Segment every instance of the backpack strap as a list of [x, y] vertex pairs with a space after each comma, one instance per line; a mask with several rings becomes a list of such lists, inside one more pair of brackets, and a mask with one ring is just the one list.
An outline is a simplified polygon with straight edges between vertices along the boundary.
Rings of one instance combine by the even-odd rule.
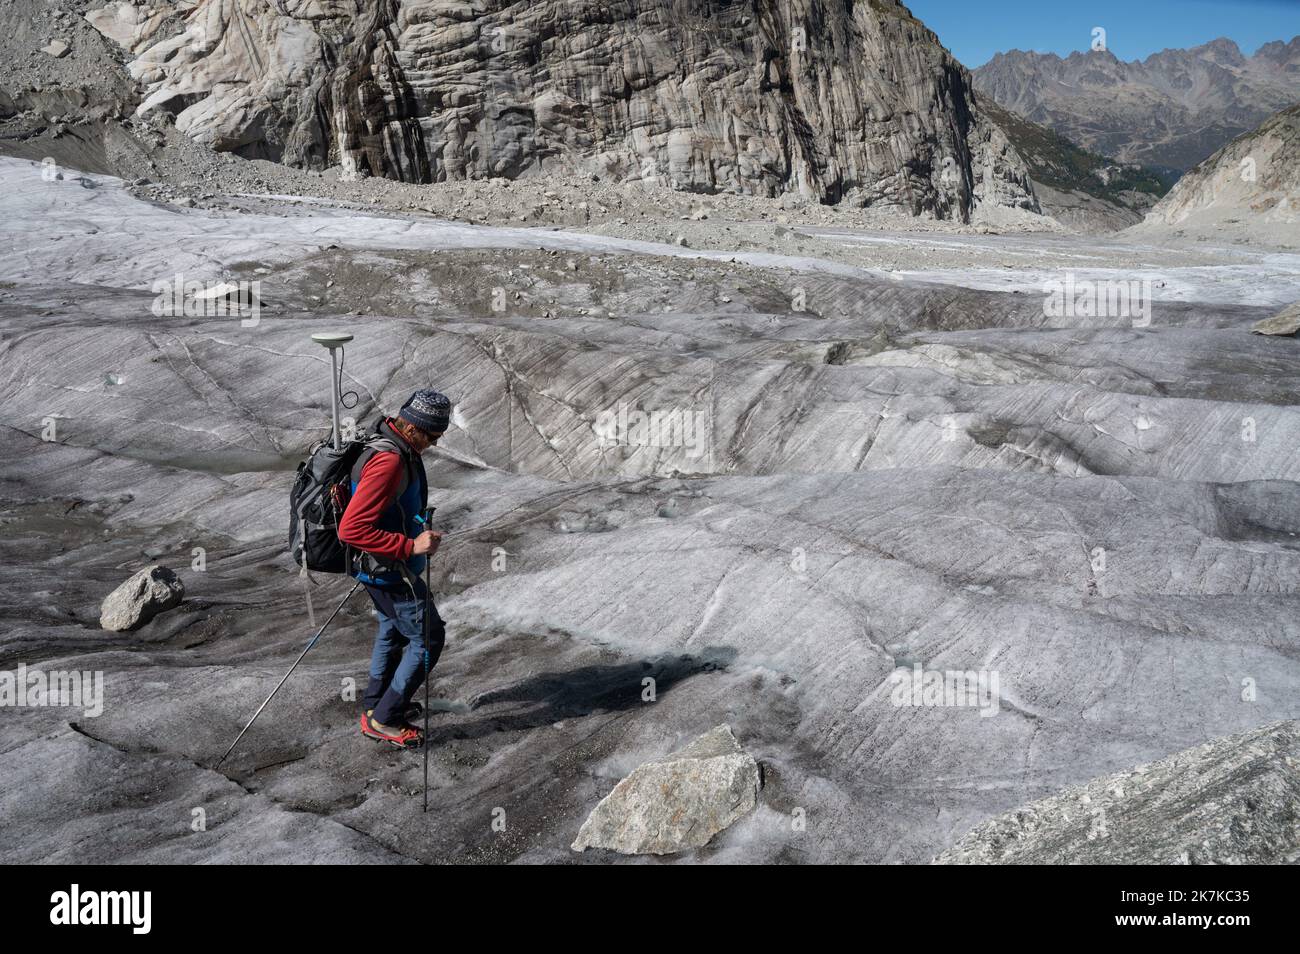
[[364, 439], [365, 448], [358, 457], [353, 471], [358, 477], [367, 462], [377, 453], [386, 452], [397, 453], [405, 464], [403, 482], [399, 487], [397, 493], [398, 498], [402, 495], [415, 477], [415, 457], [408, 445], [385, 434], [381, 430], [383, 419], [381, 418], [375, 425], [373, 430]]
[[[358, 479], [366, 463], [377, 453], [396, 453], [402, 458], [404, 465], [403, 479], [397, 490], [396, 498], [400, 499], [415, 478], [415, 463], [417, 458], [405, 442], [391, 437], [381, 431], [384, 421], [382, 417], [375, 424], [373, 430], [362, 440], [365, 446], [353, 466], [353, 473]], [[403, 563], [389, 564], [367, 553], [347, 548], [345, 558], [349, 567], [356, 566], [365, 572], [398, 570], [414, 595], [415, 589], [410, 579], [411, 575]]]

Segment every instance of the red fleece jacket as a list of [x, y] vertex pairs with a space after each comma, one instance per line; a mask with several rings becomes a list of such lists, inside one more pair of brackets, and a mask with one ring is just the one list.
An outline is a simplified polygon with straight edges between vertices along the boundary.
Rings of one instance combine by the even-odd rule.
[[414, 540], [402, 533], [380, 529], [376, 524], [381, 516], [394, 502], [402, 479], [404, 463], [400, 454], [382, 450], [372, 455], [362, 469], [357, 486], [345, 510], [338, 534], [344, 544], [380, 557], [404, 562], [412, 556]]

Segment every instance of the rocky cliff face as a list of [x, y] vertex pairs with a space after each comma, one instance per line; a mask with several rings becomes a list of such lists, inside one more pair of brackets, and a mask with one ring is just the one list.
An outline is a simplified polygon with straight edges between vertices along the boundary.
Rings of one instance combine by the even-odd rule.
[[346, 171], [421, 183], [468, 178], [543, 176], [561, 167], [618, 179], [668, 183], [687, 191], [799, 196], [819, 202], [898, 206], [914, 213], [968, 220], [982, 204], [1038, 210], [1025, 168], [1001, 132], [978, 111], [968, 74], [906, 8], [889, 0], [845, 4], [814, 0], [552, 0], [537, 2], [418, 0], [280, 0], [203, 0], [185, 16], [124, 13], [113, 3], [98, 18], [137, 56], [130, 69], [149, 89], [139, 112], [171, 111], [185, 133], [216, 148], [312, 168], [342, 165]]
[[1237, 136], [1254, 128], [1271, 115], [1300, 101], [1300, 39], [1299, 35], [1287, 43], [1269, 42], [1247, 58], [1231, 40], [1221, 39], [1191, 49], [1162, 51], [1139, 61], [1123, 62], [1108, 51], [1075, 52], [1066, 57], [1015, 50], [999, 55], [973, 72], [975, 87], [1015, 113], [1053, 129], [1084, 147], [1123, 162], [1165, 167], [1182, 173]]
[[1166, 230], [1172, 228], [1223, 237], [1241, 237], [1295, 247], [1300, 224], [1300, 105], [1276, 114], [1257, 129], [1232, 141], [1183, 177], [1149, 213], [1139, 230]]

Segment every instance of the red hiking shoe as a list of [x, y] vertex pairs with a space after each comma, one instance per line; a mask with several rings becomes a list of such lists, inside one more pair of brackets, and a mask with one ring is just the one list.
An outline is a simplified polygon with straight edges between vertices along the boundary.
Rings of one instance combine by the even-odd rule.
[[423, 744], [423, 736], [420, 730], [408, 725], [403, 726], [394, 733], [381, 730], [375, 727], [367, 714], [363, 712], [360, 718], [360, 727], [363, 734], [372, 740], [386, 742], [400, 748], [416, 748]]

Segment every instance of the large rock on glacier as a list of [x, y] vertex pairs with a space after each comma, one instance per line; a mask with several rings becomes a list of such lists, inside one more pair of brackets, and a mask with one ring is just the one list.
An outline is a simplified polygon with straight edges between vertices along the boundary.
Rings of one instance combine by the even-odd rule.
[[972, 831], [935, 860], [940, 863], [1235, 864], [1274, 864], [1300, 861], [1300, 723], [1290, 720], [1193, 748], [1136, 769], [1102, 778], [993, 819]]
[[1300, 302], [1296, 302], [1269, 318], [1261, 320], [1252, 326], [1252, 332], [1257, 334], [1275, 336], [1293, 336], [1300, 332]]
[[607, 848], [626, 854], [667, 854], [702, 847], [721, 831], [755, 808], [762, 778], [756, 762], [740, 746], [728, 725], [720, 725], [668, 756], [645, 763], [620, 782], [609, 795], [597, 805], [580, 830], [571, 848], [580, 852], [589, 847]]
[[179, 604], [184, 596], [184, 585], [169, 568], [153, 565], [140, 570], [118, 587], [104, 599], [101, 609], [100, 626], [109, 631], [127, 631], [139, 628], [160, 613]]
[[140, 52], [130, 70], [149, 90], [138, 112], [169, 111], [182, 131], [213, 148], [319, 169], [339, 164], [348, 175], [375, 175], [414, 182], [549, 174], [557, 166], [610, 178], [672, 185], [686, 191], [778, 195], [792, 192], [820, 202], [893, 205], [915, 212], [968, 220], [980, 204], [1037, 209], [1026, 170], [1002, 133], [978, 111], [969, 74], [906, 8], [890, 0], [851, 5], [814, 0], [764, 0], [760, 3], [564, 0], [520, 4], [497, 0], [474, 4], [427, 0], [385, 0], [364, 10], [341, 0], [294, 0], [273, 6], [257, 0], [200, 0], [182, 22], [136, 13], [99, 17], [106, 33]]

